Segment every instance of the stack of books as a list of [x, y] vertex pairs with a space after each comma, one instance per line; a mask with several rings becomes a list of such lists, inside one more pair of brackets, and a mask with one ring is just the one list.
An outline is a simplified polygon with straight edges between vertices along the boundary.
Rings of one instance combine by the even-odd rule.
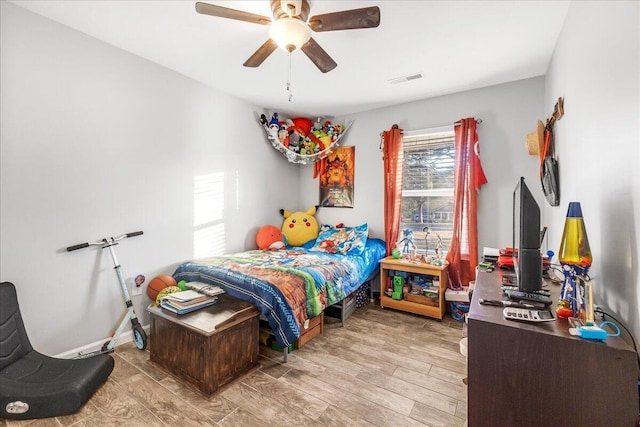
[[215, 296], [225, 292], [223, 289], [216, 285], [213, 285], [201, 282], [194, 281], [192, 282], [185, 282], [185, 286], [190, 289], [209, 296]]
[[215, 304], [217, 301], [217, 297], [203, 294], [193, 290], [187, 290], [185, 291], [173, 293], [161, 298], [160, 305], [163, 308], [178, 314], [185, 314]]

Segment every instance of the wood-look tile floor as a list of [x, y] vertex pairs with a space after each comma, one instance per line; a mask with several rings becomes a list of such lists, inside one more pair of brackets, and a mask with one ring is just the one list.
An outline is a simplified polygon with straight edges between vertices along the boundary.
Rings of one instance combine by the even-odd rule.
[[149, 362], [149, 352], [137, 350], [131, 343], [118, 346], [114, 354], [115, 368], [109, 379], [79, 412], [71, 416], [34, 420], [17, 421], [0, 419], [0, 426], [191, 426], [266, 426], [271, 424], [298, 426], [464, 426], [467, 410], [467, 390], [462, 380], [466, 375], [466, 361], [459, 351], [459, 342], [463, 334], [462, 324], [447, 315], [442, 321], [380, 307], [371, 303], [366, 307], [357, 309], [342, 328], [338, 319], [325, 318], [325, 332], [289, 356], [288, 363], [283, 363], [282, 354], [262, 346], [257, 368], [228, 385], [208, 399]]

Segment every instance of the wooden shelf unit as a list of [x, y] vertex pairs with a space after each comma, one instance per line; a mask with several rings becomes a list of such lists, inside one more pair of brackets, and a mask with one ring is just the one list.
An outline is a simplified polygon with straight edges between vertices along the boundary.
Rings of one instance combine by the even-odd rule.
[[[445, 292], [448, 286], [448, 275], [447, 271], [448, 265], [441, 266], [415, 262], [391, 257], [387, 257], [380, 261], [380, 304], [382, 308], [386, 307], [431, 317], [442, 320], [446, 311], [445, 300]], [[439, 281], [439, 289], [438, 306], [427, 305], [405, 300], [396, 300], [390, 297], [386, 296], [385, 291], [389, 274], [389, 270], [394, 270], [437, 277]]]

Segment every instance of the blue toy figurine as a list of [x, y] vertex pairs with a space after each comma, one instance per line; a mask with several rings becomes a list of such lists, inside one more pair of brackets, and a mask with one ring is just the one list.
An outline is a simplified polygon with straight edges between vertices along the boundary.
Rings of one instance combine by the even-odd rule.
[[413, 241], [413, 231], [410, 229], [403, 229], [403, 238], [398, 242], [398, 246], [403, 245], [402, 254], [411, 257], [412, 249], [416, 251], [416, 246]]

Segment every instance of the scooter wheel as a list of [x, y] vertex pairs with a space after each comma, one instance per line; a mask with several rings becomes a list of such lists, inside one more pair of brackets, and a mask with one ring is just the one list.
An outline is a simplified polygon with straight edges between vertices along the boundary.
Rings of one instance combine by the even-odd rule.
[[134, 324], [133, 327], [133, 332], [134, 342], [137, 348], [144, 351], [147, 347], [147, 337], [146, 333], [143, 328], [140, 324]]

